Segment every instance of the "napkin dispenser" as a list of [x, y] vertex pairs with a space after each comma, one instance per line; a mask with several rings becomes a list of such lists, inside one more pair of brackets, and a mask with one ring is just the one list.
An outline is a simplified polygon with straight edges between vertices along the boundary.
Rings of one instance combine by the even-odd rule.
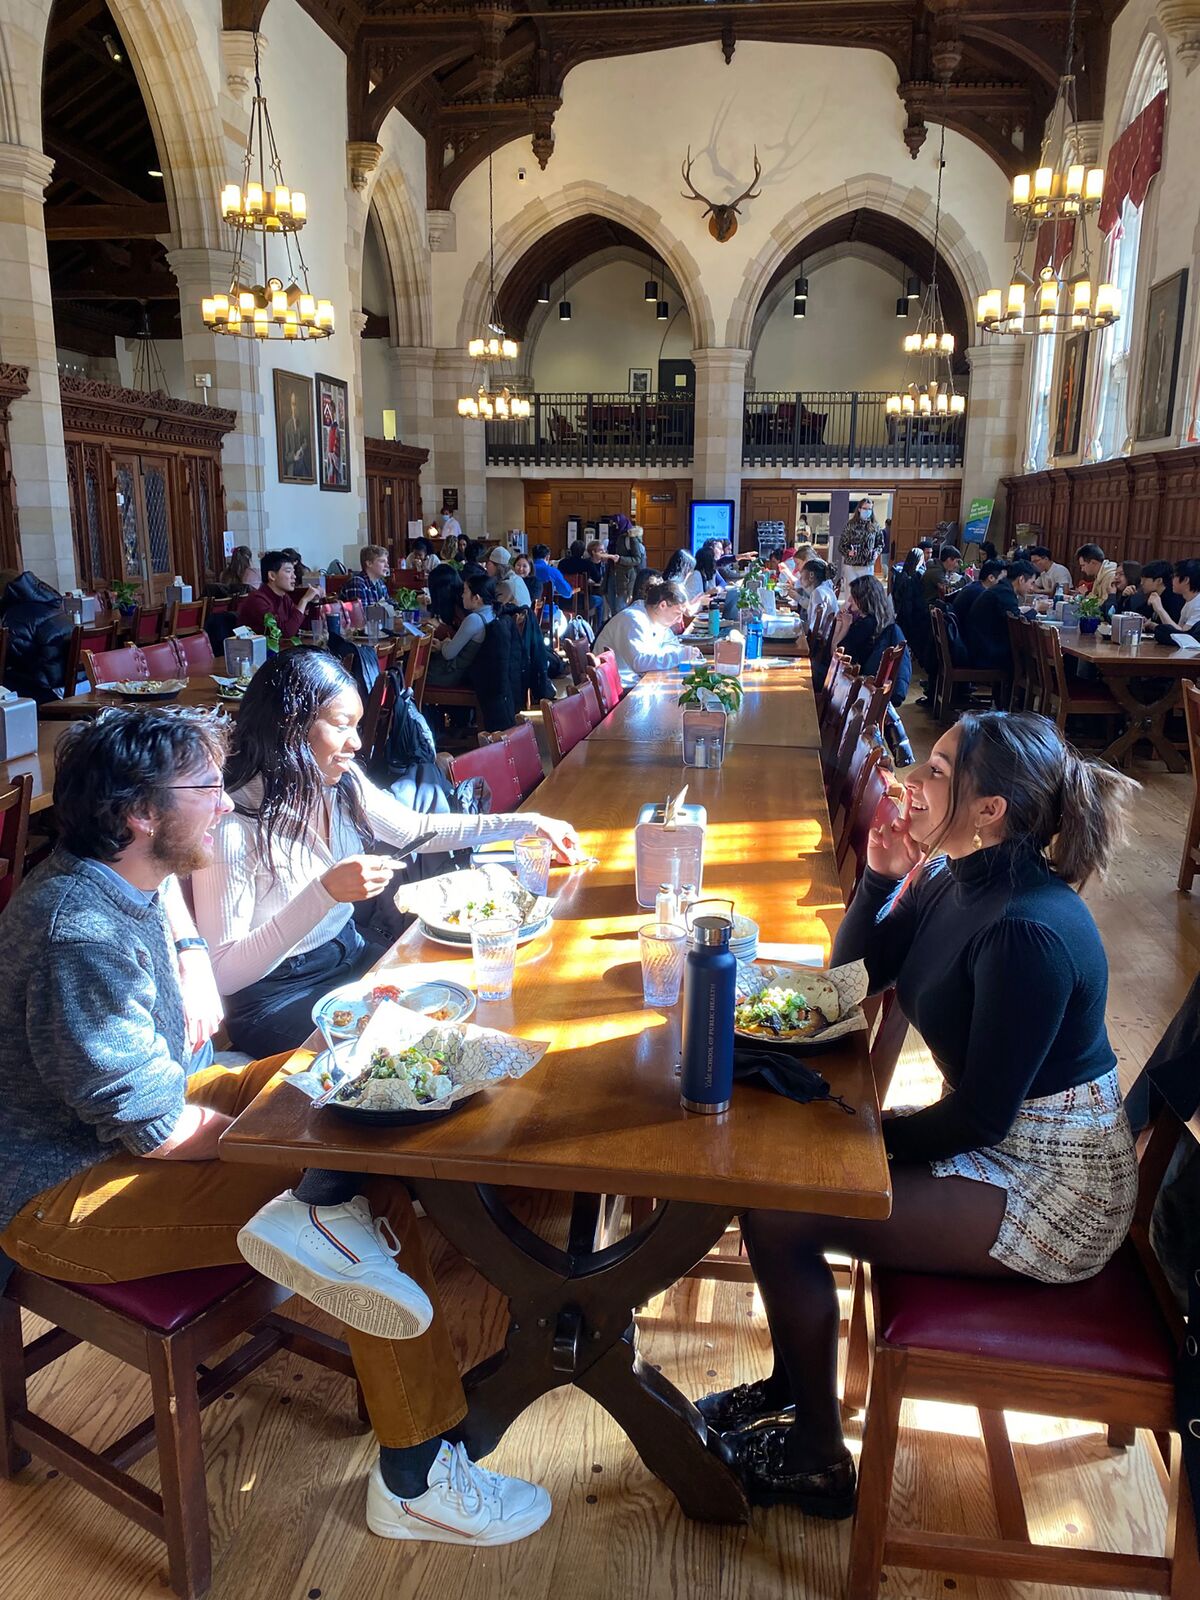
[[37, 706], [34, 700], [17, 696], [9, 689], [0, 689], [0, 760], [10, 760], [36, 753], [38, 745], [38, 729]]
[[235, 634], [226, 639], [224, 646], [224, 656], [227, 676], [235, 678], [251, 675], [257, 668], [265, 664], [267, 657], [267, 644], [264, 636], [251, 634], [247, 637]]
[[192, 604], [193, 596], [192, 586], [184, 583], [181, 577], [176, 576], [172, 583], [165, 588], [164, 595], [165, 604]]
[[741, 676], [745, 660], [745, 639], [739, 634], [734, 634], [720, 638], [714, 643], [714, 669], [718, 674], [730, 676]]
[[702, 805], [687, 804], [677, 807], [673, 825], [664, 825], [665, 804], [646, 804], [640, 810], [635, 828], [636, 895], [638, 905], [649, 910], [654, 907], [658, 888], [666, 882], [678, 887], [693, 884], [699, 892], [702, 885], [704, 841], [707, 818], [706, 810]]
[[375, 602], [368, 605], [364, 611], [364, 624], [377, 623], [384, 629], [388, 630], [392, 629], [394, 622], [394, 611], [391, 605], [381, 602]]
[[63, 602], [63, 612], [74, 626], [89, 626], [95, 623], [98, 612], [98, 603], [95, 596], [83, 594], [82, 590], [69, 590], [64, 593]]

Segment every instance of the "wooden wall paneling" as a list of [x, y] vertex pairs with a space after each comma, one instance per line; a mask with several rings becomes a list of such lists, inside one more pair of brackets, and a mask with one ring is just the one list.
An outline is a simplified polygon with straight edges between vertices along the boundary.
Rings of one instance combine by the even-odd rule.
[[566, 547], [565, 529], [556, 532], [552, 520], [552, 492], [549, 483], [539, 480], [523, 480], [524, 502], [524, 526], [531, 548], [534, 544], [543, 543], [549, 545], [553, 554], [557, 554], [557, 542]]
[[[939, 522], [947, 520], [945, 486], [940, 483], [899, 484], [895, 491], [892, 510], [892, 526], [893, 548], [904, 553], [917, 544], [922, 537], [933, 535]], [[956, 484], [954, 491], [956, 503], [959, 491]]]
[[1006, 479], [1006, 539], [1015, 539], [1018, 522], [1040, 526], [1056, 558], [1071, 566], [1080, 543], [1098, 542], [1112, 560], [1128, 558], [1144, 563], [1152, 559], [1179, 560], [1200, 555], [1200, 445], [1177, 450], [1146, 453], [1087, 466], [1058, 469]]
[[19, 526], [16, 497], [16, 486], [12, 468], [9, 434], [10, 411], [13, 402], [28, 393], [28, 368], [0, 363], [0, 568], [17, 572], [21, 570], [22, 562], [19, 539]]
[[691, 495], [691, 480], [652, 480], [634, 484], [636, 519], [644, 529], [644, 538], [649, 568], [663, 570], [674, 551], [686, 545], [687, 513]]
[[387, 548], [393, 564], [400, 565], [408, 545], [408, 523], [423, 517], [419, 478], [421, 468], [428, 459], [429, 451], [395, 441], [365, 438], [366, 492], [369, 542]]
[[578, 516], [583, 524], [594, 523], [603, 518], [622, 513], [629, 516], [633, 484], [631, 480], [547, 480], [551, 498], [550, 536], [546, 540], [555, 556], [565, 549], [567, 516]]
[[742, 485], [739, 543], [743, 549], [754, 548], [754, 525], [760, 521], [780, 521], [784, 523], [786, 544], [791, 545], [795, 538], [797, 494], [800, 486], [797, 482], [749, 482]]

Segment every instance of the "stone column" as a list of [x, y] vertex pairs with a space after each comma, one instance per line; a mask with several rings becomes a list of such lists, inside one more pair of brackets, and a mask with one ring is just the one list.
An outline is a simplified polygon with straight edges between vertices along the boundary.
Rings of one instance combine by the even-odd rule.
[[440, 487], [435, 480], [434, 373], [436, 350], [424, 347], [393, 346], [388, 350], [393, 372], [390, 396], [396, 411], [399, 438], [404, 444], [430, 451], [429, 458], [420, 473], [421, 510], [426, 521], [441, 510]]
[[1034, 341], [1006, 336], [967, 349], [971, 378], [968, 399], [964, 460], [962, 505], [965, 511], [972, 498], [996, 498], [998, 503], [992, 526], [997, 527], [1002, 495], [999, 479], [1022, 470], [1026, 412], [1025, 363]]
[[479, 366], [460, 349], [445, 348], [434, 351], [433, 378], [433, 467], [435, 510], [440, 510], [442, 488], [457, 487], [459, 499], [458, 517], [467, 536], [481, 538], [486, 536], [486, 480], [485, 425], [481, 420], [460, 417], [456, 412], [459, 396], [475, 391], [479, 381]]
[[29, 393], [12, 405], [10, 433], [23, 565], [60, 589], [76, 585], [76, 572], [67, 483], [56, 345], [43, 211], [44, 194], [54, 163], [42, 151], [21, 145], [0, 143], [0, 360], [28, 368]]
[[352, 347], [353, 368], [349, 386], [350, 430], [352, 455], [351, 472], [352, 487], [357, 486], [359, 513], [358, 546], [365, 545], [369, 539], [368, 503], [365, 458], [365, 408], [363, 392], [363, 363], [362, 338], [367, 322], [367, 314], [359, 309], [350, 313], [353, 340]]
[[693, 349], [692, 354], [696, 375], [693, 497], [699, 499], [731, 499], [734, 504], [734, 528], [736, 537], [740, 515], [745, 381], [751, 351], [737, 348]]
[[[265, 374], [257, 344], [237, 336], [218, 334], [204, 324], [200, 308], [203, 297], [228, 290], [233, 264], [232, 252], [203, 248], [169, 250], [168, 259], [179, 288], [186, 397], [237, 412], [237, 426], [225, 439], [221, 455], [226, 508], [226, 525], [234, 534], [236, 543], [248, 545], [256, 554], [269, 544], [264, 505], [266, 462], [263, 413], [271, 399], [259, 387]], [[207, 389], [195, 388], [195, 375], [209, 373], [213, 384]]]

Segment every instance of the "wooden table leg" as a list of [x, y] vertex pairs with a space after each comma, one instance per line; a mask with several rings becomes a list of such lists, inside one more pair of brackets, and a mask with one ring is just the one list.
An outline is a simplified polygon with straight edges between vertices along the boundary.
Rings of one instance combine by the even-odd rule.
[[[1171, 710], [1180, 708], [1182, 702], [1178, 679], [1173, 681], [1168, 692], [1153, 702], [1141, 702], [1131, 692], [1125, 675], [1112, 674], [1105, 679], [1115, 698], [1128, 717], [1128, 726], [1102, 754], [1102, 759], [1119, 766], [1126, 756], [1133, 753], [1138, 742], [1147, 741], [1171, 773], [1187, 771], [1186, 761], [1165, 735], [1165, 720]], [[1147, 663], [1147, 673], [1152, 676], [1152, 665]]]
[[744, 1491], [700, 1414], [670, 1382], [641, 1359], [636, 1350], [635, 1307], [681, 1278], [720, 1239], [734, 1214], [732, 1208], [675, 1201], [660, 1202], [642, 1227], [610, 1244], [605, 1209], [596, 1198], [576, 1197], [569, 1249], [559, 1250], [519, 1222], [492, 1187], [418, 1178], [413, 1186], [429, 1218], [470, 1263], [509, 1298], [510, 1322], [505, 1348], [479, 1364], [463, 1377], [470, 1408], [463, 1432], [472, 1455], [487, 1454], [527, 1405], [553, 1388], [572, 1382], [600, 1402], [621, 1425], [649, 1469], [672, 1490], [685, 1514], [698, 1520], [735, 1523], [749, 1518]]

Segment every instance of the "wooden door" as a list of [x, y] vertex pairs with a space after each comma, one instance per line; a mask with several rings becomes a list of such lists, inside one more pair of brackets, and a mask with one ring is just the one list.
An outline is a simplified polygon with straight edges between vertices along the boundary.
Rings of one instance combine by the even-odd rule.
[[567, 516], [579, 516], [581, 526], [623, 513], [629, 516], [632, 484], [626, 480], [577, 480], [559, 481], [549, 480], [548, 485], [551, 495], [551, 535], [545, 541], [555, 554], [565, 548]]
[[755, 546], [754, 524], [759, 521], [779, 521], [784, 524], [786, 545], [792, 545], [795, 534], [797, 490], [794, 484], [747, 483], [743, 486], [739, 543], [742, 549], [751, 551]]
[[945, 518], [945, 497], [943, 484], [921, 485], [901, 485], [896, 488], [892, 511], [892, 548], [900, 559], [923, 537], [933, 535], [938, 523]]
[[637, 509], [636, 520], [643, 527], [648, 567], [662, 572], [675, 550], [685, 545], [686, 511], [686, 498], [677, 482], [657, 480], [635, 484], [634, 491]]
[[551, 491], [549, 485], [543, 481], [527, 480], [523, 483], [524, 501], [524, 526], [531, 547], [543, 542], [551, 548], [552, 556], [556, 556], [566, 549], [565, 531], [560, 531], [559, 538], [555, 537], [551, 515]]
[[113, 483], [121, 561], [121, 577], [141, 584], [146, 604], [161, 604], [164, 591], [177, 569], [172, 526], [171, 457], [149, 455], [112, 454]]

